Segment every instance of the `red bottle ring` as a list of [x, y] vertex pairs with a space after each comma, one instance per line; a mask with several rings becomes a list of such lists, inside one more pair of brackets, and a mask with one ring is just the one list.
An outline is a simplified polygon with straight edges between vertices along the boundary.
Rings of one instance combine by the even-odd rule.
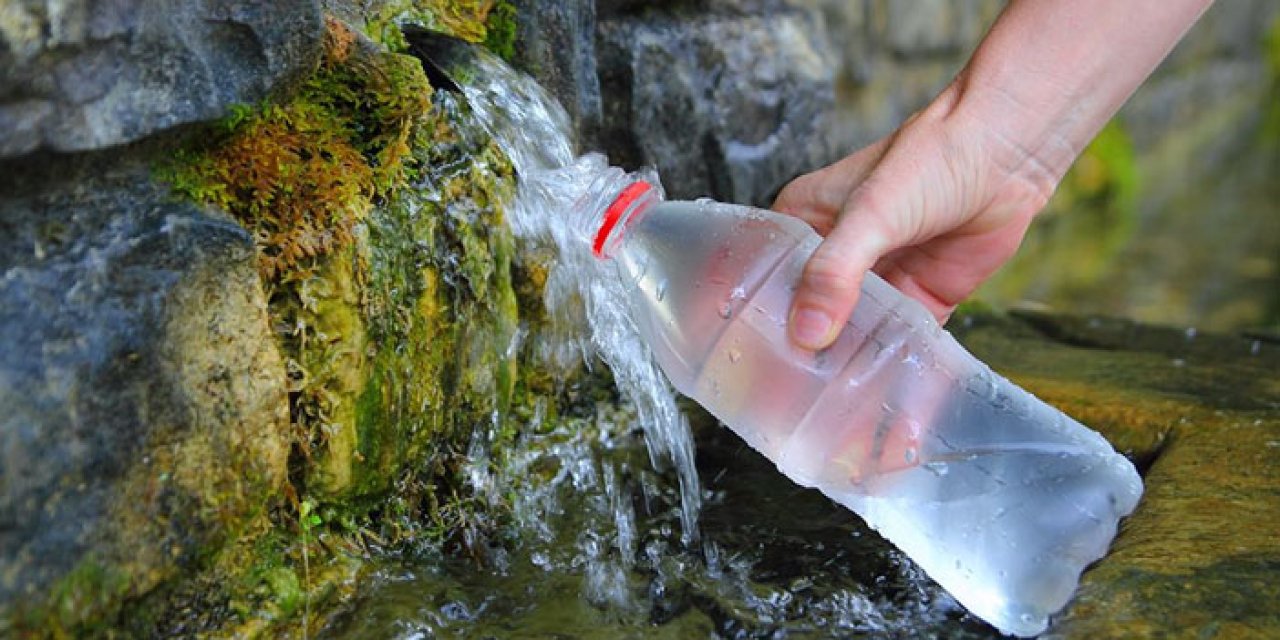
[[638, 199], [649, 191], [653, 187], [647, 182], [642, 180], [633, 183], [624, 188], [606, 210], [600, 227], [594, 239], [592, 247], [594, 255], [598, 258], [604, 258], [604, 246], [610, 234], [623, 215]]

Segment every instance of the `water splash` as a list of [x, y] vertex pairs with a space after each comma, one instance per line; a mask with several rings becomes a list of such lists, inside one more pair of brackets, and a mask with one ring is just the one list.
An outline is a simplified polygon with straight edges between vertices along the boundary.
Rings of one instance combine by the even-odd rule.
[[[519, 176], [517, 197], [508, 207], [508, 219], [516, 236], [528, 244], [550, 250], [556, 255], [550, 262], [544, 298], [551, 325], [541, 337], [543, 365], [565, 367], [599, 358], [609, 366], [621, 391], [636, 406], [652, 464], [656, 469], [675, 468], [681, 492], [682, 541], [687, 545], [698, 539], [697, 520], [701, 502], [691, 431], [672, 391], [630, 318], [626, 292], [612, 265], [593, 257], [585, 231], [630, 177], [597, 153], [574, 158], [569, 118], [560, 105], [531, 78], [516, 71], [488, 52], [477, 49], [468, 52], [468, 73], [458, 83], [478, 121], [510, 158]], [[650, 173], [644, 178], [657, 186], [657, 176]]]

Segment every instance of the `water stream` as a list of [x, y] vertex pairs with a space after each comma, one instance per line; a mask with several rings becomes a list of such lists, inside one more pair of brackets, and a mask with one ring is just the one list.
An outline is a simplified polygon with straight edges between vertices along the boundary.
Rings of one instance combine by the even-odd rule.
[[[701, 502], [691, 434], [683, 414], [677, 407], [674, 393], [629, 319], [626, 294], [611, 267], [590, 255], [588, 228], [590, 220], [607, 206], [624, 174], [596, 153], [575, 159], [568, 116], [560, 105], [531, 78], [515, 70], [484, 50], [468, 51], [466, 82], [458, 83], [473, 115], [512, 161], [519, 177], [518, 194], [508, 210], [509, 222], [518, 239], [529, 245], [551, 247], [555, 256], [549, 267], [544, 301], [552, 324], [539, 339], [544, 366], [573, 365], [578, 357], [590, 365], [596, 355], [608, 365], [621, 392], [637, 410], [654, 468], [674, 467], [680, 485], [682, 538], [687, 545], [698, 539], [697, 520]], [[657, 185], [656, 175], [647, 177]]]
[[993, 637], [995, 631], [968, 615], [907, 559], [855, 517], [818, 494], [792, 485], [767, 461], [698, 410], [688, 414], [703, 422], [697, 445], [680, 402], [630, 323], [623, 286], [610, 265], [593, 258], [584, 229], [614, 194], [624, 174], [598, 155], [574, 156], [566, 114], [535, 82], [482, 51], [474, 51], [460, 96], [438, 93], [440, 106], [487, 130], [510, 157], [520, 177], [517, 198], [508, 206], [508, 219], [527, 256], [549, 255], [545, 299], [550, 325], [524, 339], [548, 369], [605, 363], [614, 381], [593, 375], [577, 395], [585, 399], [550, 421], [538, 410], [521, 431], [528, 435], [490, 461], [479, 433], [469, 475], [476, 495], [507, 506], [515, 519], [505, 538], [472, 545], [470, 558], [426, 548], [407, 557], [378, 559], [350, 610], [331, 622], [322, 635], [338, 638], [499, 637], [503, 638], [734, 637], [829, 637], [833, 635], [946, 635], [950, 637]]

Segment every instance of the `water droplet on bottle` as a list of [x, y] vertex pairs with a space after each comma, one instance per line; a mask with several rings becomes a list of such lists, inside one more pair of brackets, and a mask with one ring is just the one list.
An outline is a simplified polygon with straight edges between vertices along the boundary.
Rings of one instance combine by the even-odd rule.
[[728, 357], [731, 362], [735, 363], [740, 360], [742, 355], [740, 350], [736, 348], [731, 348], [728, 352]]
[[660, 302], [664, 300], [667, 290], [668, 285], [668, 281], [664, 280], [658, 284], [655, 293], [656, 300]]
[[1035, 619], [1033, 615], [1029, 613], [1024, 613], [1020, 615], [1020, 619], [1023, 623], [1028, 624], [1033, 623]]
[[730, 300], [741, 300], [746, 299], [745, 290], [742, 286], [738, 286], [733, 289], [731, 293]]
[[729, 319], [732, 314], [732, 309], [731, 305], [727, 301], [719, 306], [719, 315], [724, 319]]
[[913, 447], [908, 447], [904, 452], [904, 461], [908, 464], [914, 464], [917, 458], [917, 450]]

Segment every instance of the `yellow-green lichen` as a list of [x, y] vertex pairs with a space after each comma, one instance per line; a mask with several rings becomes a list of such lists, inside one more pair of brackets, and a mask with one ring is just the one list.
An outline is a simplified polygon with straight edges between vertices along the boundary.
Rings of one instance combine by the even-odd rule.
[[470, 42], [482, 44], [505, 59], [513, 57], [517, 30], [517, 10], [508, 0], [394, 0], [384, 4], [368, 17], [365, 29], [374, 38], [394, 50], [403, 52], [407, 47], [403, 34], [399, 31], [399, 24], [411, 23]]

